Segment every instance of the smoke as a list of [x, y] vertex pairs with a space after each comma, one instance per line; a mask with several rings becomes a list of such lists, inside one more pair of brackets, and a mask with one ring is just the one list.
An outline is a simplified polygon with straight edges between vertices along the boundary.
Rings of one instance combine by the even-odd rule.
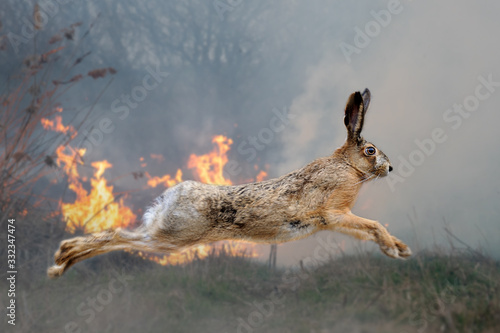
[[[500, 254], [498, 219], [499, 213], [500, 182], [496, 176], [499, 165], [496, 130], [500, 115], [495, 108], [500, 101], [500, 87], [494, 86], [494, 91], [466, 116], [448, 110], [474, 96], [481, 77], [500, 83], [500, 71], [497, 61], [500, 46], [496, 34], [500, 27], [497, 17], [499, 4], [448, 0], [437, 3], [418, 1], [359, 1], [352, 3], [281, 1], [261, 1], [241, 2], [229, 11], [218, 12], [211, 1], [151, 2], [144, 4], [129, 0], [61, 4], [39, 35], [48, 37], [63, 27], [82, 19], [86, 27], [100, 14], [89, 36], [74, 35], [81, 52], [93, 51], [75, 70], [84, 73], [90, 68], [112, 66], [118, 71], [113, 82], [96, 105], [93, 117], [79, 133], [92, 132], [102, 118], [108, 118], [114, 127], [112, 133], [105, 133], [86, 158], [90, 161], [107, 159], [114, 167], [106, 171], [118, 191], [134, 190], [142, 186], [141, 180], [123, 176], [135, 171], [147, 171], [152, 175], [175, 174], [176, 170], [185, 166], [190, 155], [209, 152], [213, 135], [223, 134], [235, 140], [228, 157], [242, 166], [242, 171], [232, 179], [235, 184], [255, 177], [255, 164], [275, 177], [303, 166], [318, 157], [330, 154], [343, 143], [346, 135], [342, 121], [345, 102], [350, 93], [368, 87], [373, 95], [363, 134], [389, 156], [395, 169], [389, 178], [366, 184], [353, 212], [389, 225], [389, 230], [412, 246], [428, 247], [444, 241], [443, 224], [447, 222], [460, 238], [472, 246], [482, 246], [492, 254]], [[270, 125], [274, 110], [284, 108], [295, 118], [250, 160], [237, 149]], [[278, 263], [294, 263], [314, 247], [316, 240], [312, 238], [279, 246]], [[18, 24], [23, 14], [32, 12], [24, 2], [10, 1], [2, 22], [4, 32], [22, 33]], [[89, 82], [65, 97], [64, 104], [89, 107], [102, 86]], [[31, 50], [32, 42], [19, 45], [17, 54], [10, 46], [1, 59], [1, 72], [7, 77]], [[143, 98], [137, 94], [151, 68], [168, 74]], [[131, 198], [135, 208], [141, 208], [153, 199], [158, 192], [135, 192]], [[161, 162], [148, 160], [147, 170], [141, 167], [140, 157], [146, 157], [159, 153], [166, 159]], [[429, 145], [435, 129], [441, 129], [447, 140]], [[450, 121], [446, 116], [460, 116], [460, 127], [454, 128], [458, 120]], [[416, 142], [427, 143], [427, 154]], [[134, 107], [123, 102], [127, 95], [133, 103]], [[86, 141], [82, 135], [76, 142]]]
[[[287, 171], [315, 157], [329, 154], [333, 148], [342, 144], [345, 133], [342, 124], [343, 107], [349, 93], [369, 86], [373, 96], [365, 125], [364, 136], [376, 144], [390, 157], [396, 171], [387, 179], [366, 185], [354, 210], [359, 214], [389, 224], [389, 230], [415, 247], [445, 246], [443, 227], [447, 225], [464, 241], [474, 247], [479, 246], [495, 255], [499, 253], [498, 205], [500, 184], [496, 176], [500, 160], [495, 152], [497, 141], [495, 133], [500, 114], [494, 110], [500, 99], [500, 75], [496, 54], [500, 45], [490, 37], [500, 27], [490, 7], [466, 2], [423, 3], [401, 1], [401, 10], [358, 54], [352, 53], [350, 64], [339, 49], [326, 49], [324, 59], [312, 69], [304, 84], [304, 92], [293, 100], [291, 109], [300, 114], [294, 123], [296, 130], [283, 135], [284, 155], [280, 170]], [[358, 27], [363, 30], [366, 23], [377, 20], [366, 15], [372, 10], [377, 12], [384, 9], [384, 2], [369, 5], [362, 11], [364, 18], [351, 22], [352, 29]], [[349, 29], [331, 44], [348, 43], [355, 46], [355, 31]], [[299, 253], [308, 247], [308, 241], [302, 241], [299, 251], [293, 251], [293, 245], [284, 245], [281, 251]], [[463, 114], [451, 110], [457, 104], [465, 107]], [[433, 140], [433, 134], [437, 130], [442, 134], [438, 143]], [[477, 89], [489, 96], [474, 99]], [[489, 78], [493, 83], [483, 84]]]

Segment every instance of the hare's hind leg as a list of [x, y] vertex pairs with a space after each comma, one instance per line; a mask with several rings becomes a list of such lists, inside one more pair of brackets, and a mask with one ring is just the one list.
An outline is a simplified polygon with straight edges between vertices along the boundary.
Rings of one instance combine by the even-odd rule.
[[114, 230], [109, 230], [84, 236], [72, 238], [62, 241], [59, 249], [55, 254], [55, 265], [49, 268], [47, 273], [50, 278], [56, 278], [60, 276], [71, 266], [78, 262], [98, 255], [117, 250], [127, 249], [142, 250], [151, 250], [146, 241], [147, 234], [138, 231], [134, 232], [118, 229]]
[[340, 218], [336, 218], [334, 223], [332, 225], [332, 230], [347, 234], [363, 240], [370, 240], [375, 242], [379, 245], [382, 252], [388, 256], [394, 258], [404, 258], [411, 255], [411, 251], [409, 247], [398, 239], [391, 235], [389, 233], [386, 228], [376, 221], [371, 220], [359, 217], [351, 213], [343, 214]]

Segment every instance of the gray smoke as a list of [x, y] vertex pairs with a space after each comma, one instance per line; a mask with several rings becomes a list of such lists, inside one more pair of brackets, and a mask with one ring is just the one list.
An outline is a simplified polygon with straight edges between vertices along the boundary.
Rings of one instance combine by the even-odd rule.
[[[119, 72], [96, 106], [96, 111], [76, 141], [89, 146], [88, 161], [108, 159], [114, 167], [105, 174], [118, 191], [134, 190], [145, 186], [145, 181], [122, 176], [141, 170], [160, 176], [184, 168], [191, 153], [202, 154], [212, 150], [211, 137], [223, 133], [235, 140], [228, 157], [240, 167], [237, 173], [226, 171], [234, 182], [244, 182], [255, 177], [255, 165], [275, 177], [307, 164], [315, 158], [329, 154], [344, 142], [345, 130], [342, 122], [344, 103], [351, 92], [369, 87], [373, 96], [363, 135], [388, 154], [396, 170], [391, 176], [365, 186], [353, 212], [389, 224], [390, 231], [417, 249], [445, 243], [443, 226], [446, 222], [458, 236], [473, 247], [480, 246], [494, 255], [500, 254], [499, 208], [500, 182], [496, 176], [499, 165], [496, 128], [500, 115], [494, 108], [500, 101], [500, 71], [497, 62], [500, 45], [496, 33], [500, 28], [497, 16], [500, 4], [459, 1], [358, 1], [354, 3], [291, 1], [228, 1], [225, 7], [217, 7], [218, 1], [150, 1], [144, 4], [129, 0], [71, 2], [60, 6], [40, 34], [40, 44], [63, 27], [80, 20], [87, 26], [100, 14], [91, 33], [84, 40], [82, 33], [75, 35], [75, 43], [80, 43], [80, 54], [93, 51], [73, 74], [99, 67], [113, 66]], [[88, 106], [104, 85], [101, 81], [88, 80], [64, 98], [65, 120], [72, 119], [72, 107]], [[10, 0], [4, 10], [3, 30], [21, 34], [20, 22], [32, 12], [29, 3]], [[318, 240], [312, 238], [279, 246], [279, 263], [292, 263], [314, 250]], [[32, 48], [32, 43], [22, 43], [16, 53], [11, 46], [2, 56], [0, 70], [8, 77]], [[157, 188], [133, 193], [128, 200], [136, 208], [142, 208], [163, 190]], [[94, 132], [104, 117], [112, 121], [113, 131], [96, 137], [98, 144], [89, 143], [83, 132]], [[269, 131], [277, 110], [290, 116], [281, 131]], [[149, 154], [162, 154], [166, 159], [162, 162], [151, 159]], [[140, 167], [140, 156], [145, 158], [148, 167]], [[489, 78], [495, 83], [484, 85]], [[192, 177], [187, 171], [185, 179]]]

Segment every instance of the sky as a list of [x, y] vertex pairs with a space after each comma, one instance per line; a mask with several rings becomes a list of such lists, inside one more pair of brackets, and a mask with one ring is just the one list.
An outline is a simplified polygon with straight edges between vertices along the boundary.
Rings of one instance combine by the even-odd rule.
[[[149, 159], [147, 171], [155, 175], [171, 174], [185, 166], [191, 153], [202, 154], [212, 149], [211, 137], [221, 133], [235, 140], [228, 157], [242, 166], [242, 171], [235, 175], [226, 173], [236, 184], [255, 177], [255, 166], [268, 172], [270, 177], [277, 177], [307, 164], [316, 158], [330, 154], [345, 141], [346, 133], [342, 122], [345, 103], [350, 93], [369, 87], [373, 96], [362, 134], [389, 157], [394, 167], [390, 176], [365, 185], [353, 210], [355, 214], [387, 224], [390, 232], [407, 243], [415, 250], [449, 246], [444, 228], [448, 226], [462, 241], [500, 257], [500, 190], [497, 127], [500, 117], [497, 107], [500, 101], [499, 39], [498, 3], [461, 1], [290, 1], [184, 1], [176, 2], [150, 1], [145, 4], [128, 1], [71, 1], [56, 8], [43, 33], [49, 34], [80, 19], [87, 26], [100, 15], [87, 39], [77, 32], [75, 40], [82, 45], [81, 51], [92, 50], [83, 66], [113, 66], [118, 72], [95, 106], [95, 112], [84, 128], [90, 133], [104, 117], [110, 119], [115, 128], [90, 150], [86, 157], [91, 160], [108, 159], [114, 166], [107, 174], [119, 191], [131, 191], [143, 185], [132, 177], [119, 177], [140, 169], [140, 156], [160, 153], [166, 158], [161, 164]], [[322, 233], [303, 240], [278, 246], [278, 264], [292, 264], [312, 255], [322, 240], [332, 239], [352, 250], [378, 251], [375, 246], [330, 233]], [[105, 85], [101, 82], [87, 81], [61, 101], [71, 118], [78, 106], [88, 107]], [[27, 42], [2, 54], [0, 70], [3, 75], [12, 75], [12, 63], [20, 62], [30, 49]], [[249, 151], [251, 138], [269, 133], [270, 123], [277, 114], [288, 114], [284, 129], [273, 133], [260, 150]], [[10, 0], [12, 14], [3, 21], [4, 29], [21, 34], [16, 18], [24, 17], [30, 3]], [[163, 189], [136, 192], [127, 200], [137, 209], [146, 206]], [[145, 96], [133, 97], [137, 87], [149, 87]], [[268, 246], [261, 246], [262, 259], [267, 256]], [[82, 131], [76, 142], [87, 141]], [[154, 79], [143, 83], [148, 74]]]

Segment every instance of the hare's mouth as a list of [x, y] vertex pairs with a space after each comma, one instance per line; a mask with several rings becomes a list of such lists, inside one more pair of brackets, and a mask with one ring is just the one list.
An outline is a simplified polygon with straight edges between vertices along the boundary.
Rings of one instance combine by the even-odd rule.
[[383, 170], [379, 176], [381, 177], [385, 177], [388, 176], [389, 172], [388, 170], [384, 170], [384, 172]]
[[389, 172], [392, 171], [392, 167], [388, 166], [389, 167], [384, 167], [376, 169], [375, 172], [373, 172], [374, 175], [378, 177], [384, 177], [388, 176]]

